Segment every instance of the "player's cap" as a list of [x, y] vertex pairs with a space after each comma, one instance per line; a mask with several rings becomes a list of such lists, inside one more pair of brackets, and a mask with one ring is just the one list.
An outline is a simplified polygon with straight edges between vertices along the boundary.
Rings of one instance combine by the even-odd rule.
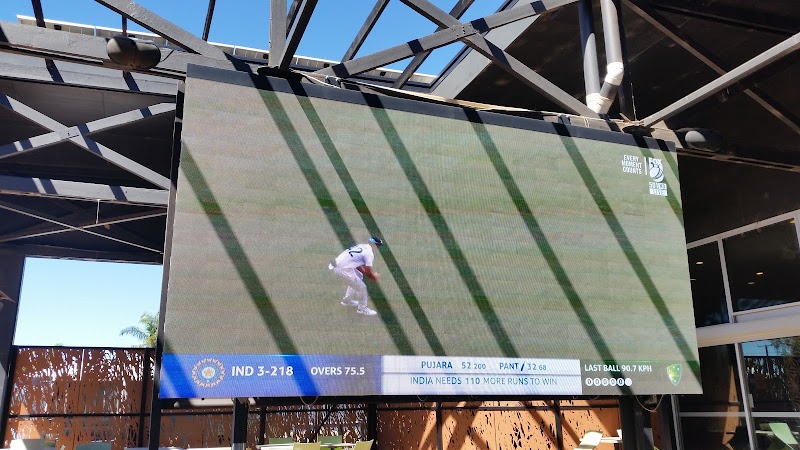
[[376, 246], [380, 246], [384, 243], [382, 239], [377, 237], [373, 237], [375, 236], [369, 238], [369, 242], [375, 244]]

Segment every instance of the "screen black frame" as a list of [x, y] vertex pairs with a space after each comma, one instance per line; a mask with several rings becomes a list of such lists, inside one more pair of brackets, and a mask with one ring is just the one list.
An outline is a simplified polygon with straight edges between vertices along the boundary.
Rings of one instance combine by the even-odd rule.
[[[610, 131], [619, 128], [612, 121], [606, 120], [609, 130], [577, 126], [570, 123], [568, 114], [555, 116], [553, 121], [489, 111], [479, 110], [465, 106], [441, 103], [431, 99], [410, 99], [315, 84], [294, 73], [286, 72], [286, 78], [276, 77], [274, 70], [268, 75], [191, 64], [187, 66], [186, 77], [285, 93], [411, 113], [533, 131], [675, 153], [675, 143], [646, 136], [629, 134], [621, 131]], [[160, 405], [164, 408], [184, 408], [191, 405], [189, 399], [175, 399], [159, 396], [159, 381], [165, 340], [163, 324], [167, 310], [167, 295], [171, 248], [174, 229], [175, 203], [178, 180], [181, 145], [182, 116], [184, 96], [184, 84], [181, 80], [178, 89], [172, 158], [170, 195], [168, 203], [160, 310], [161, 318], [159, 326], [155, 361], [154, 400], [177, 400], [173, 403], [165, 402]], [[410, 395], [329, 396], [299, 397], [304, 404], [358, 403], [429, 402], [527, 400], [558, 400], [582, 398], [609, 399], [628, 397], [636, 394], [627, 394], [592, 396], [468, 395], [454, 395], [444, 394], [420, 396]], [[253, 397], [251, 403], [257, 406], [288, 405], [295, 404], [298, 397]], [[213, 399], [210, 403], [221, 404], [225, 400]]]

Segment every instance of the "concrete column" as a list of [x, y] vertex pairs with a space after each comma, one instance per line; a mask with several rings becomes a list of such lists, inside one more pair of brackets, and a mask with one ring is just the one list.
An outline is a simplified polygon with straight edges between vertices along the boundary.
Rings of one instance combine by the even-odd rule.
[[25, 255], [0, 249], [0, 436], [4, 436], [8, 417], [8, 411], [11, 380], [11, 367], [12, 347], [18, 311], [18, 302], [21, 288]]

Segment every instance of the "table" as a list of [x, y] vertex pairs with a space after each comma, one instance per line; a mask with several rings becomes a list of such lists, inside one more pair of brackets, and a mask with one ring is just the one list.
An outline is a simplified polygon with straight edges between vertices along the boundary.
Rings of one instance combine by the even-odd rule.
[[605, 436], [600, 439], [600, 444], [607, 443], [613, 444], [615, 450], [620, 448], [619, 444], [621, 444], [622, 440], [622, 438], [618, 436]]

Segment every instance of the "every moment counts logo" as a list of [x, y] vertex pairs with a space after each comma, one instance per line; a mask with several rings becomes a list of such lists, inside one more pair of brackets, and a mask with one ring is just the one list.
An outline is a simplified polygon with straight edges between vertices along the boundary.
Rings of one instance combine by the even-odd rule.
[[651, 180], [649, 183], [649, 193], [652, 195], [667, 197], [667, 183], [663, 183], [664, 177], [663, 160], [658, 158], [644, 157], [627, 154], [623, 156], [621, 163], [622, 167], [622, 172], [627, 174], [642, 175], [650, 176]]

